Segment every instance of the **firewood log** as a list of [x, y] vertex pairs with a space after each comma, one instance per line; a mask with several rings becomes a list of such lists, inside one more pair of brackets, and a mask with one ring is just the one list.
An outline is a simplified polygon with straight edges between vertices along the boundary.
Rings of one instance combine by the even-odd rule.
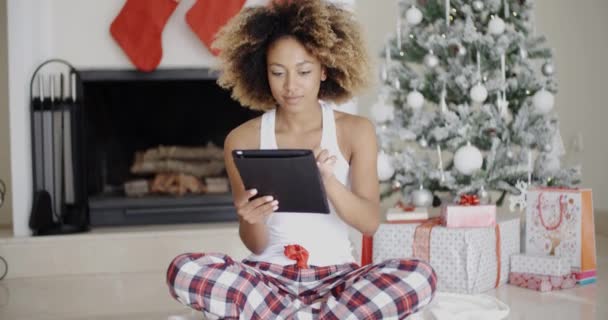
[[198, 177], [215, 176], [219, 175], [223, 172], [225, 167], [223, 161], [215, 161], [199, 162], [175, 160], [158, 160], [154, 161], [136, 161], [131, 168], [131, 173], [136, 174], [166, 173], [169, 172], [180, 173], [192, 175]]
[[189, 175], [173, 173], [164, 173], [162, 174], [157, 174], [151, 184], [151, 191], [157, 193], [170, 194], [180, 196], [190, 193], [199, 194], [206, 193], [206, 186], [196, 177]]
[[144, 160], [157, 160], [164, 159], [187, 160], [223, 160], [223, 149], [218, 147], [211, 143], [208, 143], [207, 146], [201, 147], [170, 146], [159, 146], [145, 151], [142, 156]]

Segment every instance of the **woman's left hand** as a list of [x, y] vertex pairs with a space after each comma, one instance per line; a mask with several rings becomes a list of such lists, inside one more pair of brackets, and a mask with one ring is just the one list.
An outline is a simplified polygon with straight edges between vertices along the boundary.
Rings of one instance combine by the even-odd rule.
[[334, 166], [337, 159], [335, 155], [330, 155], [328, 149], [322, 149], [322, 150], [315, 152], [316, 156], [317, 163], [321, 176], [323, 180], [330, 178], [334, 175]]

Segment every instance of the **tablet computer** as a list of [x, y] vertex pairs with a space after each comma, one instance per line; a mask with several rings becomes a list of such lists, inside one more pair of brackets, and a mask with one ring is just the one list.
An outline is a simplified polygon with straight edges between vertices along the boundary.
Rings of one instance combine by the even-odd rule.
[[255, 150], [233, 150], [232, 154], [236, 166], [246, 189], [257, 189], [257, 196], [271, 195], [278, 200], [279, 211], [288, 212], [315, 213], [328, 214], [330, 211], [323, 183], [312, 150], [300, 149], [257, 149]]

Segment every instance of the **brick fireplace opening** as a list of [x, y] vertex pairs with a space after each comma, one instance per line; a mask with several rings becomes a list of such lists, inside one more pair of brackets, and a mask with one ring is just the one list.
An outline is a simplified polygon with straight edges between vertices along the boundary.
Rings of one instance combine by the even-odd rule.
[[260, 114], [242, 107], [230, 98], [230, 94], [216, 84], [216, 74], [206, 69], [165, 69], [149, 73], [115, 70], [80, 70], [83, 112], [83, 165], [81, 170], [86, 186], [86, 198], [91, 226], [182, 223], [224, 221], [237, 220], [230, 192], [227, 188], [227, 179], [223, 165], [222, 150], [224, 139], [231, 129]]

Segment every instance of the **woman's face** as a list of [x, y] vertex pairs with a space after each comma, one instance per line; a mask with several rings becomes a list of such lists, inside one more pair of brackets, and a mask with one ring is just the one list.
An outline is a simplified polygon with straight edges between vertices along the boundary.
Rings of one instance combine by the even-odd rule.
[[295, 111], [317, 103], [320, 85], [326, 78], [325, 68], [323, 68], [317, 58], [311, 55], [302, 44], [293, 37], [286, 36], [278, 39], [269, 46], [267, 53], [267, 75], [273, 97], [281, 107]]

